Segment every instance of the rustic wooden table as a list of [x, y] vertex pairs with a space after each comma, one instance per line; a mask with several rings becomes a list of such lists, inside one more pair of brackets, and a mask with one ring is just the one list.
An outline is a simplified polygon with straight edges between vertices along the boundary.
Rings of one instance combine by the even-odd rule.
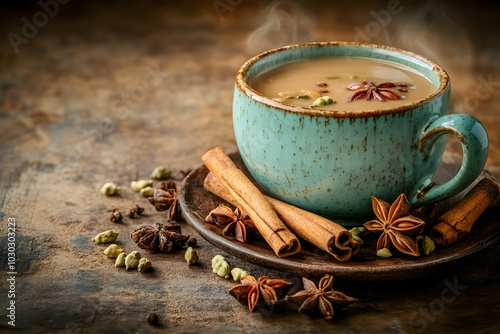
[[[219, 278], [211, 272], [210, 258], [222, 252], [198, 236], [200, 266], [187, 267], [182, 253], [150, 255], [155, 271], [145, 274], [118, 269], [102, 253], [103, 248], [90, 240], [96, 233], [112, 228], [120, 232], [119, 244], [129, 251], [138, 248], [127, 236], [137, 225], [166, 219], [127, 186], [131, 180], [147, 176], [158, 164], [171, 166], [176, 182], [182, 179], [181, 171], [199, 167], [202, 153], [218, 145], [230, 152], [237, 150], [232, 130], [231, 109], [234, 74], [244, 61], [260, 51], [285, 44], [314, 40], [351, 40], [393, 45], [423, 54], [444, 65], [453, 79], [453, 110], [478, 116], [490, 134], [490, 154], [486, 168], [494, 175], [500, 175], [500, 53], [498, 15], [500, 7], [488, 3], [459, 5], [455, 2], [361, 1], [349, 5], [316, 1], [279, 3], [219, 0], [190, 3], [150, 1], [106, 2], [43, 0], [30, 6], [3, 1], [0, 10], [0, 162], [0, 220], [1, 315], [0, 328], [4, 333], [14, 329], [34, 333], [154, 333], [163, 331], [179, 333], [218, 332], [272, 333], [278, 332], [407, 333], [492, 333], [500, 331], [500, 247], [472, 259], [459, 268], [447, 270], [436, 276], [401, 282], [365, 283], [338, 279], [334, 286], [360, 299], [330, 321], [311, 320], [286, 307], [252, 315], [226, 292], [236, 283]], [[124, 210], [136, 203], [146, 206], [146, 217], [113, 224], [108, 219], [111, 206]], [[282, 277], [299, 283], [299, 276], [255, 265], [226, 254], [232, 264], [246, 268], [257, 276]], [[7, 223], [16, 222], [14, 268], [9, 268]], [[108, 180], [124, 187], [120, 197], [103, 197], [97, 190]], [[148, 313], [157, 313], [160, 323], [156, 326], [147, 325]], [[459, 144], [451, 140], [447, 151], [459, 153]], [[183, 232], [197, 236], [187, 223], [182, 223]], [[491, 213], [496, 218], [500, 213], [497, 206]], [[7, 310], [14, 300], [15, 311]]]

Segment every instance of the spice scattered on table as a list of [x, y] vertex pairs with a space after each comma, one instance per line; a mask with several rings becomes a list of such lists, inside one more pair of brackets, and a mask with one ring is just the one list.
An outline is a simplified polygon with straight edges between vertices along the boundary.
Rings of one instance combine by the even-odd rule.
[[133, 251], [125, 257], [125, 264], [126, 270], [132, 269], [136, 269], [137, 268], [139, 264], [139, 260], [141, 259], [141, 256], [139, 252], [137, 251]]
[[214, 273], [221, 277], [226, 278], [226, 279], [230, 277], [231, 271], [231, 267], [228, 261], [221, 255], [217, 255], [213, 257], [211, 262], [212, 264], [212, 269]]
[[140, 258], [138, 264], [137, 268], [139, 272], [145, 272], [150, 270], [152, 266], [152, 264], [150, 260], [146, 258]]
[[140, 207], [136, 204], [135, 207], [127, 210], [125, 215], [129, 218], [131, 218], [131, 219], [135, 217], [135, 215], [142, 215], [144, 208]]
[[188, 247], [186, 250], [185, 255], [185, 259], [188, 265], [191, 266], [197, 263], [199, 259], [197, 252], [191, 247]]
[[265, 276], [261, 277], [257, 280], [254, 276], [249, 275], [241, 277], [241, 284], [234, 287], [229, 290], [229, 294], [236, 298], [241, 303], [248, 306], [250, 311], [254, 312], [266, 305], [270, 306], [275, 304], [282, 300], [291, 288], [293, 284], [289, 282], [279, 279], [271, 279]]
[[102, 232], [100, 233], [93, 238], [91, 240], [99, 244], [104, 243], [111, 243], [115, 241], [116, 241], [117, 237], [118, 237], [119, 233], [112, 230], [108, 230], [104, 232]]
[[182, 234], [180, 224], [170, 222], [163, 225], [157, 222], [153, 225], [143, 225], [133, 231], [130, 236], [137, 244], [141, 248], [151, 253], [169, 253], [183, 247], [190, 238], [189, 235]]
[[111, 214], [110, 217], [110, 221], [113, 222], [117, 223], [121, 222], [123, 218], [122, 214], [117, 210], [119, 209], [114, 209]]
[[113, 259], [117, 258], [118, 255], [123, 252], [123, 248], [122, 250], [118, 245], [114, 244], [111, 244], [104, 250], [104, 254], [108, 256], [109, 258], [113, 258]]
[[170, 178], [172, 171], [171, 169], [165, 166], [159, 166], [154, 169], [150, 176], [152, 179], [163, 180]]
[[141, 189], [148, 187], [152, 187], [153, 185], [153, 180], [148, 179], [144, 179], [142, 180], [132, 181], [130, 185], [133, 190], [140, 193]]
[[147, 187], [143, 188], [138, 192], [142, 195], [142, 196], [147, 198], [150, 197], [154, 196], [154, 188], [150, 186]]
[[333, 289], [333, 276], [326, 274], [319, 282], [317, 287], [314, 282], [304, 277], [303, 282], [304, 290], [300, 291], [293, 295], [285, 297], [286, 301], [291, 304], [299, 307], [299, 312], [313, 318], [321, 315], [324, 319], [329, 320], [333, 318], [335, 310], [349, 305], [358, 300]]
[[232, 277], [235, 282], [240, 282], [241, 278], [245, 276], [249, 275], [249, 272], [240, 268], [233, 268], [230, 273]]
[[125, 259], [127, 254], [124, 252], [121, 253], [117, 255], [115, 262], [115, 267], [125, 267]]
[[170, 221], [175, 221], [181, 218], [181, 210], [178, 198], [175, 182], [172, 181], [168, 182], [161, 182], [154, 188], [153, 192], [153, 196], [147, 198], [157, 211], [167, 211], [167, 219]]
[[100, 192], [105, 195], [108, 196], [118, 195], [121, 189], [120, 187], [115, 184], [111, 182], [107, 182], [100, 188]]

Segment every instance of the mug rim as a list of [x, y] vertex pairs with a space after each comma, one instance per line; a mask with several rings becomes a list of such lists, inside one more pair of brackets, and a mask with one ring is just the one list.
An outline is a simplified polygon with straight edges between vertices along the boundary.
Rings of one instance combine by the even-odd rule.
[[[241, 66], [236, 75], [236, 85], [238, 89], [251, 99], [270, 107], [287, 112], [311, 116], [319, 116], [339, 118], [352, 118], [369, 117], [382, 115], [395, 114], [407, 111], [424, 104], [445, 92], [450, 85], [450, 78], [446, 71], [434, 61], [413, 52], [394, 47], [378, 44], [338, 41], [328, 41], [324, 42], [319, 42], [301, 43], [289, 45], [269, 50], [259, 54], [249, 59]], [[427, 64], [439, 79], [439, 87], [426, 97], [422, 99], [396, 106], [392, 108], [376, 109], [372, 109], [368, 111], [326, 110], [309, 108], [293, 105], [283, 104], [263, 95], [259, 92], [255, 90], [246, 82], [245, 78], [249, 70], [259, 61], [271, 55], [291, 49], [313, 47], [330, 47], [337, 47], [348, 46], [361, 48], [378, 49], [390, 51], [397, 54], [401, 54], [421, 61]]]

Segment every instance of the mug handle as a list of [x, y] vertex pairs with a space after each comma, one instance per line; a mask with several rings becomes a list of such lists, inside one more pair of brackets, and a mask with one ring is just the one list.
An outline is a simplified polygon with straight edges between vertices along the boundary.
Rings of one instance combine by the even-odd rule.
[[423, 179], [409, 197], [410, 204], [413, 206], [419, 206], [444, 200], [457, 194], [467, 188], [480, 174], [485, 166], [488, 155], [488, 137], [485, 129], [478, 119], [473, 116], [465, 114], [448, 114], [440, 117], [430, 122], [424, 129], [418, 143], [418, 147], [421, 153], [426, 157], [430, 155], [433, 147], [437, 140], [442, 136], [446, 134], [452, 134], [456, 136], [460, 142], [462, 147], [463, 155], [462, 163], [458, 172], [453, 178], [442, 184], [435, 184], [430, 180], [433, 175], [429, 175]]

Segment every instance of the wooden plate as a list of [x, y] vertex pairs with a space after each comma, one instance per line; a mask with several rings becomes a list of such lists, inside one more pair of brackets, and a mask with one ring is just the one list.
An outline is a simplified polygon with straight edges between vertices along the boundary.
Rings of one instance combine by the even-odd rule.
[[[454, 245], [446, 248], [438, 249], [429, 255], [415, 258], [401, 255], [388, 259], [380, 259], [374, 255], [376, 237], [370, 239], [363, 246], [361, 251], [346, 262], [339, 262], [325, 252], [301, 240], [302, 248], [301, 252], [294, 256], [286, 258], [278, 258], [264, 240], [258, 236], [251, 237], [245, 245], [237, 241], [232, 237], [223, 236], [221, 227], [205, 222], [205, 217], [213, 209], [225, 201], [205, 190], [203, 186], [204, 179], [208, 173], [208, 169], [203, 165], [193, 171], [184, 179], [179, 197], [184, 217], [189, 224], [204, 238], [218, 248], [241, 259], [267, 267], [291, 272], [301, 275], [321, 276], [326, 273], [350, 279], [368, 281], [382, 281], [410, 279], [426, 276], [463, 263], [469, 260], [481, 252], [496, 246], [500, 240], [499, 229], [496, 225], [500, 222], [500, 209], [496, 206], [490, 207], [475, 224], [471, 234]], [[248, 173], [245, 168], [238, 153], [231, 153], [231, 158], [241, 169]], [[445, 172], [454, 168], [450, 163], [444, 166]]]

